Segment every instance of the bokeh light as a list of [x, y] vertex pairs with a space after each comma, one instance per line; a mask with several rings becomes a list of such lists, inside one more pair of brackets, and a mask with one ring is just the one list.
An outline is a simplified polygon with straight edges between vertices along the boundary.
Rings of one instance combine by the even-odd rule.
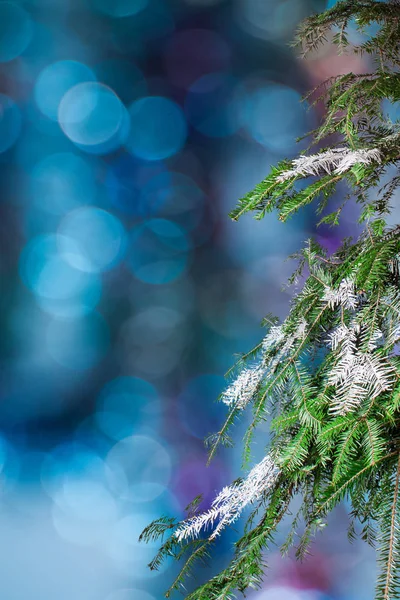
[[[13, 100], [4, 94], [0, 94], [0, 152], [4, 152], [14, 145], [18, 138], [21, 130], [21, 115], [18, 107]], [[0, 5], [0, 14], [1, 12], [1, 3]]]
[[120, 221], [110, 213], [96, 207], [82, 207], [71, 212], [61, 221], [58, 231], [58, 247], [61, 255], [65, 261], [76, 269], [86, 272], [94, 273], [103, 271], [113, 267], [122, 257], [125, 250], [125, 231]]
[[186, 4], [202, 7], [209, 6], [213, 6], [219, 4], [225, 0], [185, 0]]
[[187, 133], [187, 129], [184, 117], [178, 105], [169, 99], [162, 97], [153, 96], [139, 99], [132, 104], [129, 110], [131, 121], [131, 129], [128, 141], [126, 143], [127, 147], [135, 156], [148, 160], [161, 160], [176, 154], [185, 144]]
[[233, 99], [234, 90], [236, 82], [231, 76], [219, 74], [208, 74], [197, 80], [190, 88], [185, 103], [185, 112], [189, 121], [198, 131], [207, 136], [216, 138], [231, 135], [238, 129], [238, 125], [235, 115], [235, 105]]
[[60, 125], [66, 136], [73, 142], [82, 146], [99, 146], [108, 142], [116, 136], [122, 127], [126, 125], [125, 109], [117, 95], [108, 86], [95, 82], [85, 82], [72, 87], [63, 97], [59, 105], [58, 118]]
[[166, 491], [170, 480], [172, 463], [168, 452], [162, 444], [149, 436], [141, 435], [132, 435], [116, 443], [107, 455], [106, 463], [113, 474], [110, 484], [114, 492], [121, 500], [137, 503], [149, 502], [155, 499]]
[[5, 436], [1, 435], [0, 438], [0, 472], [1, 476], [0, 485], [0, 499], [10, 493], [15, 485], [20, 474], [20, 458], [15, 449]]
[[256, 594], [256, 600], [327, 600], [331, 600], [330, 596], [325, 595], [317, 590], [310, 590], [296, 589], [286, 586], [273, 586]]
[[249, 133], [255, 140], [272, 151], [278, 153], [292, 153], [294, 144], [294, 138], [304, 134], [307, 129], [307, 115], [305, 105], [300, 102], [301, 94], [289, 87], [271, 82], [258, 88], [252, 92], [242, 106], [241, 111], [243, 122]]
[[109, 333], [108, 328], [104, 320], [98, 314], [92, 314], [80, 319], [75, 319], [72, 323], [68, 320], [53, 319], [49, 325], [46, 332], [46, 344], [47, 350], [54, 360], [62, 366], [74, 371], [82, 371], [93, 367], [104, 355], [107, 349], [109, 338]]
[[174, 16], [172, 12], [170, 4], [164, 0], [149, 0], [149, 3], [145, 10], [142, 10], [131, 16], [126, 18], [113, 19], [112, 25], [113, 37], [112, 37], [114, 45], [120, 54], [129, 54], [135, 56], [142, 56], [145, 49], [145, 43], [158, 42], [170, 35], [174, 32], [175, 26]]
[[[121, 572], [128, 576], [134, 573], [140, 573], [140, 581], [156, 577], [159, 578], [162, 573], [166, 571], [171, 561], [167, 559], [161, 565], [157, 571], [152, 571], [144, 567], [149, 563], [158, 547], [156, 542], [151, 541], [145, 545], [139, 543], [138, 540], [140, 534], [146, 525], [157, 517], [157, 513], [142, 510], [123, 516], [114, 526], [109, 537], [107, 549], [111, 557]], [[156, 509], [153, 502], [151, 508]]]
[[30, 180], [30, 193], [34, 204], [37, 209], [45, 211], [55, 215], [64, 215], [84, 203], [89, 204], [94, 200], [96, 189], [93, 170], [88, 162], [80, 156], [69, 152], [51, 154], [36, 164], [31, 173]]
[[188, 263], [189, 242], [183, 230], [173, 222], [165, 219], [150, 219], [137, 227], [132, 231], [130, 248], [128, 256], [128, 263], [137, 278], [148, 283], [157, 284], [167, 283], [182, 275]]
[[77, 61], [69, 60], [64, 60], [50, 64], [42, 70], [37, 79], [34, 90], [35, 101], [41, 112], [50, 119], [58, 121], [58, 111], [61, 100], [70, 89], [81, 83], [95, 81], [96, 77], [93, 71], [85, 64]]
[[61, 508], [63, 503], [62, 499], [59, 494], [63, 486], [66, 481], [75, 481], [81, 479], [85, 481], [101, 482], [105, 480], [105, 473], [106, 465], [100, 456], [86, 445], [75, 442], [65, 442], [56, 446], [47, 455], [42, 465], [41, 472], [41, 484], [48, 495], [53, 499], [57, 498], [61, 499]]
[[128, 319], [121, 328], [121, 339], [124, 349], [135, 361], [136, 367], [143, 376], [152, 378], [164, 376], [178, 366], [187, 341], [186, 324], [182, 314], [174, 308], [163, 306], [155, 305], [146, 307], [142, 310], [138, 310], [135, 315]]
[[[225, 40], [214, 31], [203, 29], [187, 29], [174, 35], [169, 42], [166, 51], [165, 58], [168, 77], [173, 84], [183, 88], [188, 88], [196, 79], [207, 74], [220, 72], [229, 68], [231, 55], [229, 47]], [[206, 47], [207, 51], [203, 51]]]
[[0, 2], [0, 62], [8, 62], [21, 55], [27, 48], [31, 40], [33, 32], [33, 23], [28, 13], [23, 8], [12, 2]]
[[305, 14], [304, 5], [303, 0], [286, 0], [283, 2], [277, 2], [274, 0], [240, 0], [238, 4], [237, 19], [240, 25], [251, 34], [259, 38], [275, 40], [281, 40], [291, 36], [296, 26]]
[[142, 589], [132, 588], [127, 589], [123, 589], [113, 592], [108, 596], [107, 596], [106, 600], [135, 600], [136, 598], [142, 600], [156, 600], [154, 596], [151, 595]]
[[149, 0], [92, 0], [93, 6], [97, 9], [113, 17], [120, 18], [135, 15], [143, 10], [147, 7]]
[[101, 457], [86, 446], [78, 443], [66, 443], [58, 446], [43, 460], [41, 471], [41, 481], [43, 488], [53, 502], [52, 514], [53, 524], [56, 530], [62, 538], [80, 545], [94, 544], [98, 545], [106, 536], [107, 528], [111, 526], [117, 521], [119, 514], [118, 504], [107, 483], [106, 476], [107, 467]]
[[188, 230], [194, 229], [199, 223], [203, 215], [205, 201], [205, 197], [202, 191], [191, 178], [181, 173], [169, 172], [165, 171], [151, 178], [147, 185], [143, 186], [140, 196], [140, 205], [143, 213], [147, 216], [162, 216], [173, 219]]
[[160, 400], [157, 392], [153, 385], [142, 379], [135, 377], [118, 377], [105, 385], [101, 391], [97, 400], [96, 420], [99, 428], [111, 438], [116, 440], [120, 440], [147, 426], [150, 422], [152, 428], [157, 427], [160, 416]]
[[48, 312], [56, 316], [75, 317], [86, 314], [94, 309], [101, 297], [101, 283], [95, 274], [83, 272], [74, 268], [59, 254], [58, 245], [60, 241], [60, 236], [52, 235], [41, 235], [31, 240], [22, 251], [20, 259], [20, 274], [23, 281], [33, 292], [40, 306]]
[[147, 89], [147, 85], [146, 80], [142, 72], [132, 61], [124, 60], [120, 58], [116, 59], [109, 58], [96, 64], [95, 71], [98, 80], [112, 89], [125, 104], [130, 104], [139, 97], [146, 95]]
[[221, 403], [216, 402], [217, 397], [221, 393], [225, 386], [225, 379], [221, 376], [210, 374], [195, 377], [188, 381], [185, 387], [178, 397], [178, 407], [181, 423], [190, 434], [198, 438], [203, 439], [209, 435], [219, 430], [219, 425], [222, 421], [223, 415], [226, 415], [226, 407]]
[[105, 487], [99, 483], [81, 480], [79, 479], [74, 481], [69, 478], [64, 483], [54, 498], [56, 504], [60, 505], [65, 513], [69, 514], [88, 521], [101, 521], [114, 519], [116, 514], [116, 504], [112, 495]]
[[114, 207], [125, 215], [145, 216], [149, 214], [144, 196], [147, 184], [155, 177], [167, 171], [166, 167], [162, 161], [150, 162], [139, 159], [127, 153], [119, 156], [111, 163], [107, 171], [106, 179], [105, 183], [110, 201]]

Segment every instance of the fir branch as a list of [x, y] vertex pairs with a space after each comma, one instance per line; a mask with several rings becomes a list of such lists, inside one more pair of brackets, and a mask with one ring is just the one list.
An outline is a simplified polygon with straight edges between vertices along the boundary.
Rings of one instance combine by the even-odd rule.
[[[317, 48], [334, 30], [333, 41], [341, 51], [371, 54], [375, 68], [366, 73], [333, 76], [312, 93], [314, 103], [324, 102], [325, 112], [320, 125], [308, 135], [317, 152], [280, 162], [255, 189], [249, 192], [229, 215], [235, 220], [251, 210], [259, 220], [275, 209], [282, 222], [313, 201], [318, 215], [325, 211], [340, 182], [347, 186], [339, 208], [321, 218], [321, 223], [337, 224], [345, 204], [353, 198], [360, 209], [359, 221], [365, 228], [358, 240], [346, 239], [332, 255], [311, 239], [294, 257], [299, 263], [290, 282], [306, 279], [300, 292], [293, 298], [290, 310], [282, 324], [267, 316], [261, 325], [270, 327], [257, 346], [241, 356], [228, 372], [229, 383], [218, 399], [228, 406], [228, 418], [210, 439], [210, 461], [220, 444], [234, 444], [227, 432], [246, 407], [252, 407], [252, 418], [243, 439], [243, 464], [249, 463], [253, 436], [259, 424], [271, 414], [271, 440], [264, 458], [242, 477], [220, 491], [207, 511], [199, 511], [199, 497], [188, 508], [187, 518], [179, 522], [165, 516], [149, 525], [140, 537], [143, 542], [161, 538], [162, 544], [150, 567], [156, 569], [168, 556], [185, 562], [167, 594], [183, 586], [185, 577], [191, 573], [197, 559], [204, 560], [210, 556], [211, 545], [224, 529], [234, 524], [248, 506], [253, 508], [228, 566], [187, 596], [188, 600], [233, 600], [236, 591], [259, 587], [266, 567], [263, 551], [274, 538], [276, 528], [288, 509], [294, 494], [300, 494], [303, 501], [281, 550], [286, 551], [293, 545], [297, 523], [304, 518], [305, 530], [297, 544], [296, 556], [301, 559], [307, 554], [312, 535], [323, 528], [329, 512], [347, 496], [352, 504], [349, 538], [356, 536], [356, 521], [360, 521], [362, 538], [372, 545], [378, 539], [380, 571], [375, 600], [400, 600], [400, 519], [399, 514], [400, 436], [400, 226], [388, 227], [385, 219], [400, 184], [399, 172], [391, 168], [399, 162], [400, 123], [392, 123], [382, 113], [382, 100], [397, 102], [400, 96], [400, 1], [340, 0], [333, 8], [304, 20], [297, 39], [306, 53]], [[354, 47], [346, 33], [351, 21], [361, 33], [369, 23], [378, 23], [378, 31]], [[325, 148], [320, 148], [321, 140], [331, 140]], [[374, 531], [375, 522], [379, 523], [379, 536]]]
[[[395, 574], [398, 570], [398, 564], [399, 528], [400, 524], [398, 512], [400, 472], [400, 455], [398, 459], [396, 473], [394, 479], [393, 499], [390, 508], [390, 523], [388, 531], [383, 530], [383, 539], [380, 551], [381, 555], [384, 554], [384, 571], [378, 581], [377, 598], [382, 598], [382, 600], [390, 600], [395, 597], [398, 589], [398, 579]], [[386, 528], [387, 524], [384, 519], [382, 527]]]
[[305, 156], [293, 160], [292, 169], [283, 172], [277, 179], [279, 183], [283, 182], [294, 177], [305, 177], [321, 175], [323, 173], [330, 175], [334, 174], [339, 175], [344, 173], [356, 164], [368, 164], [381, 162], [381, 154], [379, 149], [370, 149], [350, 150], [347, 148], [336, 148], [315, 155]]
[[231, 524], [238, 518], [245, 507], [259, 498], [262, 493], [267, 489], [273, 486], [279, 474], [279, 469], [269, 454], [262, 461], [253, 468], [245, 479], [223, 489], [214, 500], [210, 509], [198, 515], [189, 518], [179, 524], [174, 534], [178, 542], [190, 538], [198, 537], [202, 531], [217, 524], [213, 531], [209, 537], [210, 541], [216, 538], [226, 526]]

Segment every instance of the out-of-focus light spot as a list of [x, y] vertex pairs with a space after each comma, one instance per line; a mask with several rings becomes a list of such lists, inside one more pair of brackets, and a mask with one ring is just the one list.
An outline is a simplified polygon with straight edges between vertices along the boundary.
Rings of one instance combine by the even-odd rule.
[[54, 503], [52, 514], [54, 526], [60, 536], [69, 541], [82, 545], [94, 545], [98, 547], [108, 539], [109, 528], [118, 520], [118, 506], [115, 498], [110, 491], [106, 478], [107, 467], [101, 457], [84, 445], [76, 443], [67, 443], [59, 446], [44, 460], [41, 473], [41, 482], [45, 491], [52, 499]]
[[48, 156], [37, 164], [32, 171], [30, 179], [30, 191], [35, 207], [55, 215], [62, 215], [84, 203], [90, 204], [95, 194], [95, 187], [93, 171], [87, 162], [81, 157], [71, 153], [59, 153]]
[[10, 492], [18, 481], [20, 476], [20, 457], [17, 451], [5, 437], [0, 436], [0, 498]]
[[159, 96], [150, 96], [138, 100], [133, 103], [129, 110], [131, 121], [131, 129], [129, 137], [126, 143], [127, 148], [136, 156], [148, 160], [161, 160], [176, 154], [185, 144], [187, 133], [186, 121], [179, 106], [169, 99]]
[[211, 73], [216, 73], [228, 68], [230, 61], [230, 50], [228, 45], [218, 34], [213, 31], [202, 29], [190, 29], [178, 33], [172, 37], [168, 44], [165, 57], [168, 76], [173, 84], [183, 88], [188, 88], [195, 80], [204, 75]]
[[20, 275], [26, 286], [32, 290], [40, 306], [47, 312], [59, 317], [76, 317], [86, 314], [94, 309], [101, 297], [101, 283], [96, 275], [82, 272], [74, 268], [60, 256], [57, 245], [60, 241], [60, 236], [44, 235], [32, 239], [23, 250], [20, 257]]
[[107, 596], [106, 600], [136, 600], [134, 599], [141, 600], [156, 600], [155, 597], [142, 590], [135, 588], [130, 588], [128, 589], [123, 589], [112, 592], [109, 596]]
[[185, 0], [186, 3], [190, 5], [199, 6], [201, 7], [206, 6], [213, 6], [218, 4], [222, 2], [224, 0]]
[[192, 435], [198, 438], [203, 439], [212, 432], [219, 430], [221, 423], [226, 415], [226, 406], [221, 403], [216, 403], [218, 395], [225, 389], [226, 385], [224, 378], [216, 375], [201, 375], [190, 380], [181, 393], [178, 398], [178, 409], [181, 422], [187, 431]]
[[82, 146], [100, 146], [115, 138], [122, 125], [126, 125], [126, 111], [119, 98], [108, 86], [95, 82], [85, 82], [74, 86], [66, 92], [59, 105], [58, 118], [60, 125], [66, 136], [73, 142]]
[[312, 589], [308, 590], [307, 588], [307, 590], [303, 590], [299, 591], [301, 600], [333, 600], [332, 596], [318, 590]]
[[96, 77], [92, 70], [84, 64], [76, 61], [68, 60], [63, 60], [52, 64], [44, 68], [39, 75], [36, 82], [34, 90], [35, 100], [41, 112], [49, 118], [55, 121], [58, 121], [58, 111], [61, 100], [70, 89], [83, 82], [94, 82]]
[[125, 104], [130, 104], [137, 98], [145, 95], [147, 91], [147, 86], [145, 78], [143, 74], [133, 62], [119, 58], [120, 59], [108, 59], [98, 63], [95, 67], [95, 71], [99, 81], [112, 89]]
[[100, 456], [83, 444], [73, 443], [66, 443], [58, 446], [46, 456], [43, 462], [40, 477], [42, 486], [45, 492], [54, 501], [53, 519], [54, 525], [61, 536], [76, 543], [91, 543], [98, 540], [100, 536], [100, 527], [115, 522], [118, 516], [118, 511], [116, 501], [107, 483], [106, 472], [108, 468]]
[[58, 245], [61, 255], [65, 261], [76, 269], [86, 272], [100, 272], [112, 268], [121, 260], [125, 250], [125, 231], [120, 221], [108, 212], [95, 207], [82, 207], [71, 212], [61, 221], [58, 231]]
[[107, 348], [109, 339], [108, 327], [102, 318], [99, 315], [93, 314], [81, 319], [75, 319], [73, 322], [55, 319], [49, 324], [46, 333], [46, 345], [49, 353], [57, 363], [69, 369], [78, 371], [92, 368], [103, 356]]
[[150, 162], [141, 160], [126, 153], [125, 155], [119, 156], [110, 166], [107, 172], [106, 183], [108, 195], [114, 207], [125, 214], [142, 216], [147, 215], [146, 206], [142, 206], [142, 191], [146, 189], [146, 185], [150, 182], [152, 178], [162, 173], [166, 173], [166, 166], [161, 162]]
[[168, 567], [170, 562], [168, 559], [162, 563], [160, 569], [155, 572], [146, 567], [158, 549], [157, 541], [151, 541], [147, 544], [139, 543], [138, 540], [139, 536], [143, 530], [157, 515], [149, 512], [136, 512], [133, 514], [122, 517], [114, 526], [108, 541], [107, 549], [114, 562], [123, 573], [132, 577], [132, 573], [140, 573], [141, 578], [159, 577]]
[[[37, 421], [43, 418], [59, 418], [67, 408], [75, 403], [76, 391], [83, 384], [76, 372], [66, 372], [52, 361], [47, 353], [42, 332], [40, 342], [32, 343], [27, 334], [24, 340], [24, 345], [18, 360], [13, 361], [12, 365], [3, 373], [5, 384], [1, 399], [2, 413], [2, 420], [9, 424], [23, 424], [31, 421]], [[46, 322], [47, 316], [37, 309], [33, 313], [39, 313], [43, 326]], [[29, 308], [29, 303], [20, 303], [24, 306]]]
[[141, 204], [143, 213], [149, 216], [161, 215], [165, 217], [180, 221], [185, 228], [191, 230], [199, 223], [203, 214], [204, 204], [204, 194], [192, 179], [180, 173], [164, 172], [153, 177], [143, 189], [141, 195]]
[[135, 15], [143, 10], [147, 7], [149, 0], [92, 0], [94, 7], [100, 11], [110, 16], [117, 18], [125, 17]]
[[153, 438], [142, 435], [133, 435], [118, 442], [109, 452], [106, 459], [106, 464], [114, 474], [111, 482], [112, 490], [121, 500], [139, 503], [152, 501], [166, 491], [170, 479], [171, 471], [171, 459], [165, 448]]
[[[45, 159], [50, 153], [57, 152], [64, 150], [70, 150], [69, 144], [66, 139], [64, 144], [60, 147], [60, 141], [59, 132], [57, 132], [58, 138], [50, 137], [39, 135], [36, 126], [32, 124], [25, 123], [18, 142], [15, 147], [14, 154], [16, 163], [24, 170], [31, 172], [40, 160]], [[43, 142], [45, 138], [46, 143]], [[54, 124], [49, 121], [48, 123]]]
[[157, 284], [167, 283], [181, 276], [187, 266], [188, 258], [189, 242], [183, 230], [173, 222], [163, 219], [153, 219], [144, 223], [133, 230], [128, 261], [130, 267], [137, 278], [148, 283]]
[[[3, 94], [0, 94], [0, 152], [4, 152], [10, 148], [17, 140], [21, 130], [21, 115], [18, 106], [7, 96]], [[0, 8], [1, 10], [1, 3]]]
[[[204, 504], [202, 503], [201, 508], [210, 505], [215, 496], [215, 491], [221, 489], [227, 479], [227, 464], [218, 460], [214, 461], [209, 465], [206, 464], [201, 454], [186, 454], [185, 456], [181, 456], [179, 462], [174, 471], [174, 490], [180, 502], [180, 508], [184, 507], [198, 495], [202, 494]], [[196, 477], [191, 476], [196, 472]]]
[[114, 519], [116, 515], [116, 507], [114, 498], [111, 494], [104, 486], [99, 483], [88, 480], [86, 481], [81, 479], [75, 480], [67, 479], [59, 490], [54, 499], [55, 503], [59, 505], [62, 509], [65, 512], [85, 520], [94, 521], [98, 521]]
[[20, 473], [20, 461], [19, 456], [16, 451], [6, 439], [2, 436], [0, 436], [0, 498], [10, 492], [19, 479]]
[[33, 32], [33, 25], [30, 17], [24, 9], [17, 5], [11, 2], [0, 2], [0, 62], [7, 62], [21, 55], [30, 43]]
[[234, 134], [238, 127], [237, 119], [235, 117], [235, 108], [233, 98], [234, 94], [235, 82], [230, 76], [218, 74], [210, 74], [202, 77], [195, 82], [190, 88], [185, 101], [185, 112], [191, 124], [200, 132], [204, 135], [211, 137], [223, 137]]
[[47, 455], [45, 452], [34, 450], [32, 451], [27, 451], [20, 454], [20, 471], [19, 476], [21, 484], [26, 485], [31, 484], [36, 487], [38, 478], [40, 479], [40, 475], [43, 462]]
[[131, 335], [135, 338], [132, 342], [140, 346], [154, 345], [158, 343], [166, 342], [167, 340], [171, 342], [171, 338], [179, 336], [179, 329], [183, 322], [182, 317], [178, 311], [164, 306], [150, 306], [140, 312], [138, 312], [129, 320], [129, 324], [127, 328], [129, 331], [128, 336]]
[[121, 148], [127, 139], [130, 128], [130, 119], [129, 114], [125, 107], [121, 103], [122, 117], [120, 125], [115, 134], [101, 143], [97, 144], [80, 144], [75, 141], [75, 145], [81, 150], [89, 154], [98, 155], [104, 155], [112, 153]]
[[8, 450], [8, 444], [3, 437], [0, 437], [0, 473], [3, 473], [7, 458]]
[[164, 0], [151, 0], [151, 5], [148, 10], [142, 10], [131, 18], [123, 19], [124, 18], [116, 19], [112, 22], [113, 39], [114, 45], [118, 50], [120, 54], [128, 53], [142, 56], [144, 49], [144, 44], [148, 41], [157, 40], [161, 37], [165, 39], [174, 31], [175, 24], [170, 5]]
[[268, 589], [263, 591], [256, 595], [257, 600], [309, 600], [309, 596], [300, 591], [285, 586], [281, 586], [277, 587], [272, 587]]
[[71, 544], [83, 547], [92, 547], [101, 548], [105, 541], [108, 537], [111, 524], [108, 520], [104, 522], [100, 520], [86, 520], [75, 515], [70, 511], [61, 509], [57, 504], [53, 504], [51, 512], [52, 522], [54, 529], [61, 538]]
[[161, 376], [165, 375], [178, 365], [187, 340], [186, 329], [183, 317], [177, 310], [163, 306], [151, 306], [141, 311], [139, 311], [121, 326], [121, 345], [128, 356], [134, 357], [135, 368], [148, 377]]
[[306, 13], [304, 3], [299, 0], [286, 0], [283, 2], [277, 2], [274, 0], [241, 0], [237, 10], [237, 19], [241, 27], [253, 35], [260, 38], [281, 40], [286, 37], [292, 35], [293, 31], [298, 23]]
[[53, 500], [60, 498], [59, 492], [66, 481], [75, 481], [81, 478], [84, 481], [102, 482], [105, 481], [105, 464], [101, 457], [87, 446], [83, 444], [75, 442], [70, 442], [61, 444], [54, 448], [46, 457], [43, 462], [41, 472], [41, 483], [44, 490]]
[[238, 270], [226, 270], [213, 273], [204, 278], [201, 289], [199, 291], [199, 307], [202, 318], [209, 328], [215, 331], [226, 339], [244, 339], [247, 333], [252, 330], [254, 319], [238, 300], [239, 291], [243, 285], [243, 281], [242, 272]]
[[53, 8], [57, 7], [57, 12], [61, 11], [61, 16], [70, 9], [71, 0], [24, 0], [24, 3], [32, 5], [36, 8], [39, 6], [42, 7]]
[[96, 421], [95, 414], [91, 413], [91, 414], [79, 422], [74, 431], [74, 440], [78, 443], [82, 443], [101, 456], [103, 456], [110, 450], [110, 439], [100, 430]]
[[157, 427], [160, 410], [160, 401], [156, 390], [148, 381], [134, 377], [119, 377], [105, 385], [99, 395], [97, 402], [96, 421], [101, 430], [113, 439], [120, 440], [130, 435], [147, 424], [151, 424], [151, 427]]
[[294, 146], [296, 137], [302, 135], [307, 128], [307, 119], [306, 108], [300, 103], [301, 95], [293, 89], [279, 84], [271, 83], [255, 90], [242, 105], [240, 112], [244, 125], [255, 140], [269, 149], [277, 153], [283, 153], [290, 152]]

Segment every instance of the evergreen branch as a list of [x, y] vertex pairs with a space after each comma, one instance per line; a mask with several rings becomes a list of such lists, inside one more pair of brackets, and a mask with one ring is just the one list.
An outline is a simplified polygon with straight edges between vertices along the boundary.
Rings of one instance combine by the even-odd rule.
[[385, 586], [384, 591], [384, 600], [390, 600], [390, 596], [393, 574], [395, 568], [394, 561], [394, 548], [395, 536], [397, 532], [398, 526], [396, 523], [396, 518], [398, 507], [399, 484], [400, 476], [400, 456], [399, 456], [395, 481], [395, 486], [392, 506], [391, 517], [389, 547], [389, 553], [387, 563], [387, 569]]
[[357, 463], [354, 466], [352, 470], [353, 474], [342, 482], [339, 487], [333, 487], [329, 489], [323, 502], [317, 509], [315, 515], [324, 514], [327, 508], [328, 507], [333, 508], [339, 500], [341, 500], [350, 487], [366, 473], [368, 472], [377, 465], [399, 453], [395, 451], [387, 454], [376, 461], [374, 463], [363, 466]]
[[[374, 522], [379, 522], [380, 571], [375, 600], [400, 600], [400, 517], [398, 512], [400, 471], [400, 226], [388, 227], [386, 221], [400, 184], [399, 168], [400, 121], [393, 122], [383, 114], [382, 101], [397, 102], [400, 97], [400, 0], [340, 0], [330, 9], [303, 21], [297, 40], [306, 52], [316, 49], [334, 29], [332, 42], [342, 51], [371, 55], [373, 67], [368, 73], [337, 75], [326, 80], [312, 92], [312, 105], [324, 103], [322, 123], [306, 136], [311, 138], [309, 147], [319, 150], [275, 165], [265, 179], [244, 197], [229, 215], [235, 220], [252, 210], [257, 220], [275, 209], [283, 222], [301, 208], [315, 202], [317, 215], [323, 214], [340, 181], [348, 186], [338, 208], [322, 217], [320, 223], [337, 224], [345, 204], [353, 198], [360, 209], [359, 223], [365, 228], [358, 240], [346, 239], [332, 255], [311, 239], [294, 257], [299, 262], [289, 283], [305, 278], [302, 289], [293, 299], [288, 315], [281, 325], [267, 316], [261, 324], [270, 326], [260, 343], [239, 358], [226, 375], [232, 378], [218, 399], [228, 405], [228, 416], [220, 430], [209, 438], [211, 460], [220, 444], [233, 445], [227, 432], [248, 405], [252, 405], [252, 418], [243, 439], [243, 464], [248, 464], [254, 433], [267, 414], [272, 414], [270, 447], [262, 460], [251, 468], [246, 477], [236, 480], [219, 492], [208, 510], [198, 511], [199, 497], [188, 508], [187, 518], [180, 522], [164, 516], [145, 529], [140, 540], [149, 541], [167, 536], [150, 566], [157, 569], [165, 558], [184, 559], [184, 564], [167, 595], [184, 584], [184, 578], [190, 574], [196, 559], [209, 558], [209, 546], [224, 528], [234, 524], [246, 507], [253, 506], [228, 567], [186, 597], [191, 600], [232, 600], [237, 592], [259, 587], [266, 567], [262, 553], [272, 539], [294, 493], [302, 495], [302, 503], [282, 546], [282, 552], [292, 546], [300, 515], [306, 524], [296, 548], [297, 559], [306, 556], [312, 535], [323, 527], [329, 512], [347, 496], [352, 507], [348, 537], [354, 538], [356, 519], [362, 524], [361, 537], [369, 543], [375, 544]], [[377, 23], [374, 33], [354, 46], [348, 33], [350, 22], [364, 35], [367, 24]], [[327, 147], [320, 149], [321, 140], [328, 140]]]
[[226, 439], [228, 429], [229, 429], [233, 422], [236, 416], [240, 413], [240, 409], [236, 406], [233, 406], [227, 418], [222, 426], [221, 430], [217, 434], [215, 439], [211, 441], [211, 447], [209, 453], [207, 464], [209, 465], [215, 454], [220, 444], [223, 443], [223, 440]]

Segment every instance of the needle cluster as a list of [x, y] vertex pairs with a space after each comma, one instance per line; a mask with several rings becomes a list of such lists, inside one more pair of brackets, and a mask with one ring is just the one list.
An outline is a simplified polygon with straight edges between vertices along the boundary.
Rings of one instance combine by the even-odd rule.
[[[314, 203], [321, 223], [338, 224], [345, 202], [354, 201], [359, 205], [359, 221], [365, 228], [358, 239], [345, 241], [332, 255], [311, 239], [297, 255], [299, 265], [292, 280], [305, 279], [301, 291], [293, 298], [289, 313], [282, 323], [266, 318], [267, 333], [252, 351], [242, 356], [229, 373], [230, 382], [220, 398], [227, 406], [227, 420], [209, 440], [211, 459], [220, 444], [231, 445], [230, 428], [245, 412], [251, 419], [243, 441], [243, 463], [249, 474], [222, 489], [208, 510], [199, 511], [199, 497], [188, 508], [188, 517], [180, 522], [165, 516], [149, 525], [140, 536], [145, 541], [166, 537], [150, 568], [157, 568], [167, 556], [182, 561], [182, 569], [166, 594], [182, 587], [196, 560], [210, 558], [212, 546], [222, 530], [235, 522], [249, 505], [253, 508], [242, 535], [235, 543], [229, 566], [186, 596], [188, 600], [225, 600], [235, 598], [235, 594], [261, 585], [268, 548], [295, 495], [301, 499], [300, 513], [292, 517], [292, 527], [282, 548], [284, 554], [293, 545], [299, 558], [306, 554], [312, 536], [322, 528], [333, 508], [346, 497], [352, 505], [348, 535], [353, 538], [357, 522], [363, 539], [377, 547], [379, 570], [375, 600], [400, 600], [400, 227], [389, 227], [387, 223], [400, 181], [400, 122], [386, 118], [382, 103], [400, 101], [400, 2], [396, 0], [342, 0], [329, 10], [306, 19], [300, 27], [296, 41], [306, 55], [329, 40], [341, 51], [368, 55], [369, 72], [358, 74], [349, 73], [331, 78], [308, 96], [310, 104], [324, 102], [325, 112], [320, 126], [310, 133], [310, 148], [296, 159], [282, 161], [240, 201], [230, 215], [234, 220], [251, 211], [257, 220], [273, 210], [283, 222], [309, 203]], [[262, 461], [251, 468], [251, 449], [255, 431], [267, 417], [272, 419], [270, 439]], [[350, 44], [348, 34], [350, 25], [361, 33], [358, 45]], [[338, 209], [327, 212], [333, 194], [344, 199]]]

